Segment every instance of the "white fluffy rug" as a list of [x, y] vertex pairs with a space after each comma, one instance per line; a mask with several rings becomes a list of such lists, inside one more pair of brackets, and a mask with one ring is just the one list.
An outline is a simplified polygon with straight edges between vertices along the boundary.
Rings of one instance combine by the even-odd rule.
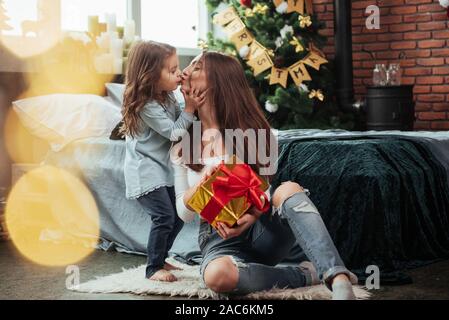
[[[199, 265], [191, 266], [182, 264], [170, 258], [169, 262], [184, 269], [172, 272], [179, 280], [175, 282], [164, 282], [147, 280], [144, 276], [145, 272], [145, 265], [130, 269], [114, 274], [95, 279], [70, 288], [70, 290], [88, 293], [131, 293], [141, 295], [158, 295], [190, 297], [204, 299], [218, 299], [223, 297], [219, 296], [209, 289], [201, 286], [199, 270]], [[270, 299], [283, 300], [288, 299], [305, 300], [326, 300], [331, 299], [331, 292], [323, 285], [293, 289], [274, 289], [250, 294], [241, 298], [248, 299], [260, 300]], [[360, 286], [355, 286], [354, 289], [357, 299], [369, 299], [370, 293]]]

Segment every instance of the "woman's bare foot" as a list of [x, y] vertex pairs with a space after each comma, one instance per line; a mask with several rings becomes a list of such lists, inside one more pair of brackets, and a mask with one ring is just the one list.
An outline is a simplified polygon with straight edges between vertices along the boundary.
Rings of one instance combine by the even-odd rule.
[[148, 279], [151, 280], [168, 282], [172, 282], [177, 281], [177, 278], [173, 274], [168, 271], [164, 269], [161, 269], [157, 271]]
[[163, 269], [168, 271], [177, 270], [182, 270], [182, 269], [173, 265], [169, 263], [165, 262]]
[[332, 299], [335, 300], [354, 300], [356, 299], [350, 279], [350, 277], [344, 274], [337, 274], [339, 275], [335, 276], [332, 282]]

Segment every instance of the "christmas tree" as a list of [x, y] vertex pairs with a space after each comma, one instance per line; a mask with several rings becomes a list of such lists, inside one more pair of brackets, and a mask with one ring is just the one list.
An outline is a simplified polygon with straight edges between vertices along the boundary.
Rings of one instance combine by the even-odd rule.
[[332, 72], [332, 62], [327, 60], [321, 49], [326, 43], [326, 38], [318, 33], [325, 26], [318, 21], [313, 13], [312, 0], [267, 1], [235, 0], [206, 0], [209, 9], [212, 13], [214, 25], [223, 29], [226, 39], [214, 37], [212, 32], [208, 34], [207, 42], [200, 41], [200, 47], [223, 52], [236, 56], [242, 63], [248, 80], [255, 90], [256, 95], [272, 126], [279, 129], [302, 128], [318, 128], [325, 129], [334, 128], [353, 129], [353, 115], [339, 110], [333, 98], [335, 83]]
[[1, 35], [3, 31], [11, 30], [13, 28], [6, 23], [9, 19], [10, 18], [6, 15], [6, 11], [3, 6], [4, 6], [3, 0], [0, 0], [0, 35]]

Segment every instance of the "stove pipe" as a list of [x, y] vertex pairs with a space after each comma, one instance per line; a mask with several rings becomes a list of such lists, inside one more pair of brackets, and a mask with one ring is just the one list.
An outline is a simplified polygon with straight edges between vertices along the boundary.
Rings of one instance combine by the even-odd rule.
[[351, 0], [334, 0], [334, 22], [335, 44], [336, 91], [337, 99], [340, 108], [345, 111], [353, 110], [354, 98], [353, 80], [352, 37], [351, 14]]

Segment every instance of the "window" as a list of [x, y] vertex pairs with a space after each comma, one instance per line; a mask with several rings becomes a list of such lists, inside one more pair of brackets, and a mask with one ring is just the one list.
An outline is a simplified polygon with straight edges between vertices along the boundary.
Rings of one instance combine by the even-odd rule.
[[14, 0], [4, 0], [3, 3], [4, 14], [6, 15], [6, 19], [5, 23], [13, 29], [3, 31], [3, 34], [8, 35], [22, 35], [22, 22], [26, 20], [36, 21], [38, 19], [37, 0], [24, 0], [20, 1]]
[[34, 56], [46, 51], [57, 43], [59, 37], [60, 21], [59, 17], [60, 11], [60, 0], [0, 0], [0, 17], [1, 27], [0, 33], [2, 33], [1, 45], [7, 48], [17, 56], [22, 57], [27, 57]]
[[127, 16], [127, 0], [61, 0], [61, 26], [63, 30], [83, 31], [88, 30], [88, 16], [99, 16], [100, 22], [106, 22], [105, 17], [106, 14], [116, 14], [116, 22], [117, 26], [123, 26]]
[[[133, 19], [136, 23], [136, 34], [145, 39], [166, 42], [178, 48], [183, 48], [186, 53], [193, 53], [197, 49], [198, 39], [206, 39], [208, 28], [208, 15], [205, 0], [78, 0], [2, 0], [2, 13], [7, 17], [5, 23], [13, 30], [2, 30], [4, 35], [23, 35], [22, 22], [28, 20], [34, 22], [45, 16], [45, 20], [52, 19], [51, 28], [68, 31], [88, 31], [88, 16], [99, 16], [100, 22], [106, 23], [106, 14], [115, 14], [117, 26], [123, 26], [127, 19]], [[25, 28], [30, 27], [31, 22]]]
[[205, 35], [207, 27], [207, 15], [204, 0], [143, 0], [141, 3], [141, 28], [142, 38], [152, 40], [164, 42], [179, 48], [197, 48], [198, 39], [201, 38], [205, 39]]

